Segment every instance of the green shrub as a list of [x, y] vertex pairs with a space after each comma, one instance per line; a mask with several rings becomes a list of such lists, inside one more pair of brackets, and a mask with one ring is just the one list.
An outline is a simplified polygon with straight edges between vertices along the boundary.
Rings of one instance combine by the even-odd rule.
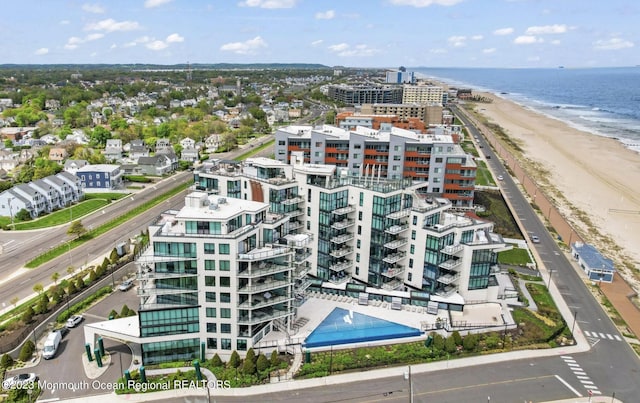
[[228, 366], [231, 368], [238, 368], [241, 364], [241, 360], [237, 352], [237, 351], [234, 350], [232, 353], [228, 362]]
[[256, 368], [259, 372], [263, 372], [269, 368], [270, 367], [270, 363], [269, 361], [264, 354], [260, 354], [257, 359], [256, 364]]
[[252, 359], [245, 359], [244, 361], [242, 370], [244, 374], [252, 375], [255, 374], [256, 370], [256, 366]]
[[23, 314], [21, 319], [23, 323], [27, 324], [31, 322], [35, 313], [32, 307], [30, 306], [28, 306], [25, 310]]
[[462, 338], [459, 332], [458, 331], [454, 331], [451, 336], [452, 337], [454, 341], [456, 346], [458, 346], [462, 345]]
[[30, 340], [27, 340], [23, 346], [20, 352], [19, 356], [19, 360], [25, 362], [29, 360], [33, 354], [35, 347], [34, 343]]
[[9, 368], [13, 365], [14, 361], [12, 357], [8, 354], [5, 353], [0, 360], [0, 367], [4, 369], [8, 369]]
[[210, 365], [215, 368], [222, 367], [224, 367], [224, 363], [221, 359], [217, 353], [211, 358], [210, 363]]
[[271, 354], [270, 359], [271, 367], [275, 368], [279, 366], [280, 365], [280, 361], [277, 350], [273, 350]]

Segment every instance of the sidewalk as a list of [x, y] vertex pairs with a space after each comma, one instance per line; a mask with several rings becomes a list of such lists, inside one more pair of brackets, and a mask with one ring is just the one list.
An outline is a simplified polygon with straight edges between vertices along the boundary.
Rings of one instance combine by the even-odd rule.
[[618, 312], [627, 325], [628, 329], [636, 335], [636, 337], [640, 337], [640, 310], [631, 302], [630, 298], [635, 296], [635, 292], [622, 277], [618, 274], [615, 275], [612, 283], [600, 283], [599, 288], [604, 294]]

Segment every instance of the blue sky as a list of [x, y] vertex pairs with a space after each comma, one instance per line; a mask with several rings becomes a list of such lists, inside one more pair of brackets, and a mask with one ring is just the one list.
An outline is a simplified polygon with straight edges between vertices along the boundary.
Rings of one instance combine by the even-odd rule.
[[2, 4], [3, 21], [0, 25], [0, 63], [152, 63], [156, 64], [199, 63], [319, 63], [330, 66], [369, 67], [425, 66], [430, 67], [585, 67], [632, 66], [640, 64], [637, 47], [640, 43], [640, 4], [635, 0], [283, 0], [114, 0], [91, 1], [71, 0], [4, 0]]

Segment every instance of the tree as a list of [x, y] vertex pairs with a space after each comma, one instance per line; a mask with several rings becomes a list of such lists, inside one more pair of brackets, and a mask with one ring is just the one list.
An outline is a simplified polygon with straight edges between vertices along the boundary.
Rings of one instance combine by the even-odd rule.
[[279, 356], [277, 350], [273, 350], [271, 354], [270, 359], [271, 367], [277, 367], [280, 365], [280, 361]]
[[57, 272], [54, 272], [51, 276], [51, 278], [54, 282], [55, 285], [57, 285], [57, 282], [60, 276], [61, 275]]
[[33, 291], [39, 294], [43, 291], [43, 285], [40, 283], [38, 283], [34, 285], [32, 289], [33, 289]]
[[89, 282], [92, 283], [96, 281], [97, 277], [97, 275], [95, 270], [91, 270], [89, 274]]
[[224, 366], [224, 364], [223, 362], [217, 353], [211, 358], [210, 363], [210, 365], [215, 368], [219, 368]]
[[20, 352], [18, 360], [25, 362], [29, 360], [33, 354], [35, 347], [34, 343], [30, 340], [27, 340], [23, 346]]
[[48, 311], [49, 301], [50, 303], [49, 298], [46, 293], [42, 293], [44, 294], [41, 294], [41, 297], [36, 306], [36, 308], [35, 312], [39, 314], [45, 313]]
[[14, 307], [15, 308], [19, 300], [19, 298], [17, 297], [13, 297], [10, 302], [11, 302], [11, 303]]
[[27, 324], [31, 322], [35, 313], [32, 307], [30, 306], [28, 306], [25, 310], [23, 314], [21, 319], [23, 323]]
[[457, 347], [455, 341], [453, 337], [447, 337], [445, 340], [445, 351], [450, 354], [456, 352]]
[[258, 372], [262, 372], [266, 370], [270, 367], [270, 363], [269, 361], [264, 354], [260, 354], [256, 362], [256, 368]]
[[0, 360], [0, 368], [7, 369], [11, 367], [13, 365], [14, 361], [12, 357], [9, 354], [5, 353]]
[[73, 281], [69, 281], [67, 288], [67, 294], [70, 296], [77, 292], [77, 290], [76, 283]]
[[444, 350], [445, 344], [445, 342], [444, 337], [437, 333], [430, 333], [433, 337], [433, 348], [440, 351]]
[[72, 222], [67, 231], [68, 236], [69, 235], [75, 235], [77, 239], [78, 238], [85, 234], [86, 230], [80, 220], [77, 220]]
[[244, 361], [243, 365], [242, 370], [244, 374], [251, 375], [255, 374], [256, 370], [256, 366], [253, 360], [253, 359], [246, 358]]
[[234, 350], [232, 353], [228, 362], [228, 366], [231, 368], [238, 368], [240, 365], [241, 364], [241, 360], [239, 354]]
[[23, 208], [16, 213], [15, 218], [20, 221], [28, 221], [32, 219], [31, 215], [28, 210], [27, 210]]
[[250, 360], [255, 363], [256, 359], [255, 350], [254, 352], [253, 348], [250, 348], [247, 352], [246, 357], [245, 355], [245, 360]]
[[474, 351], [476, 348], [478, 344], [478, 335], [476, 334], [469, 334], [463, 338], [463, 346], [466, 351]]
[[135, 312], [133, 311], [125, 304], [122, 308], [121, 310], [120, 317], [126, 317], [135, 315]]
[[111, 264], [116, 264], [119, 258], [116, 247], [112, 249], [109, 259]]
[[109, 312], [109, 316], [107, 316], [111, 319], [114, 319], [119, 318], [119, 315], [115, 309], [113, 309]]
[[457, 346], [463, 345], [462, 344], [462, 338], [459, 332], [458, 331], [454, 331], [452, 334], [452, 338], [453, 338], [456, 345]]
[[82, 278], [78, 278], [76, 281], [76, 288], [77, 290], [81, 290], [85, 287], [85, 283], [83, 279]]

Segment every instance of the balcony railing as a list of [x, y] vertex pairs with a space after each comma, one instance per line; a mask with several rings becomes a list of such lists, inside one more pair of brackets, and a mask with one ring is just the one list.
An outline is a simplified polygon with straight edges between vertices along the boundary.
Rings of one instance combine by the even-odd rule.
[[406, 253], [404, 252], [399, 252], [387, 256], [382, 260], [387, 263], [392, 264], [396, 263], [400, 261], [405, 257]]
[[285, 302], [293, 299], [292, 297], [285, 295], [281, 296], [277, 296], [269, 298], [266, 298], [262, 295], [255, 295], [248, 300], [240, 304], [238, 304], [238, 308], [245, 309], [258, 309], [273, 305], [279, 303]]
[[246, 253], [238, 254], [238, 261], [249, 261], [262, 260], [273, 257], [280, 256], [293, 252], [289, 248], [271, 247], [273, 248], [266, 247], [264, 248], [254, 249]]
[[338, 244], [347, 242], [353, 239], [355, 235], [351, 234], [342, 234], [344, 235], [340, 235], [333, 238], [331, 238], [331, 242], [336, 243]]
[[290, 205], [297, 204], [303, 202], [304, 202], [304, 198], [299, 196], [298, 196], [283, 200], [279, 203], [286, 205]]
[[384, 244], [384, 247], [388, 249], [396, 249], [407, 244], [408, 242], [406, 238], [400, 238], [393, 241]]
[[346, 270], [352, 266], [351, 262], [347, 260], [340, 262], [329, 266], [329, 269], [333, 271], [338, 272], [345, 270]]
[[291, 281], [287, 280], [268, 280], [270, 281], [265, 281], [261, 283], [257, 282], [256, 284], [242, 286], [238, 291], [241, 293], [248, 293], [261, 292], [275, 289], [292, 285]]
[[407, 217], [410, 215], [411, 211], [410, 209], [404, 209], [399, 211], [391, 213], [386, 215], [386, 218], [393, 219], [398, 219], [402, 218]]
[[450, 259], [443, 262], [438, 266], [440, 267], [449, 270], [453, 270], [462, 264], [462, 260], [460, 259]]
[[237, 323], [241, 325], [251, 325], [256, 324], [291, 315], [293, 315], [293, 312], [288, 310], [275, 310], [271, 313], [267, 313], [260, 311], [256, 311], [249, 315], [245, 315], [238, 317]]
[[346, 214], [351, 213], [356, 211], [355, 207], [351, 205], [348, 205], [348, 206], [336, 209], [332, 211], [333, 214], [338, 215]]
[[190, 293], [197, 292], [197, 289], [173, 288], [158, 288], [154, 287], [144, 288], [141, 287], [137, 289], [137, 295], [143, 297], [158, 295], [170, 295], [186, 293]]
[[238, 271], [237, 276], [240, 278], [253, 278], [260, 277], [271, 274], [283, 272], [287, 271], [292, 270], [292, 266], [275, 264], [261, 263], [257, 265], [254, 264], [251, 269], [245, 269], [241, 271]]
[[331, 277], [328, 281], [334, 284], [338, 285], [342, 284], [351, 280], [351, 276], [348, 276], [346, 275], [342, 277]]
[[305, 213], [301, 210], [299, 209], [288, 212], [283, 213], [290, 218], [297, 217], [304, 214]]
[[458, 288], [455, 286], [446, 286], [444, 289], [438, 290], [434, 293], [437, 295], [443, 297], [448, 297], [452, 295], [456, 292]]
[[393, 280], [382, 284], [382, 288], [386, 290], [396, 290], [400, 288], [402, 286], [402, 282], [398, 280]]
[[450, 255], [454, 255], [465, 248], [462, 244], [456, 244], [454, 245], [449, 245], [442, 248], [440, 252]]
[[311, 256], [311, 252], [307, 250], [307, 251], [300, 252], [295, 254], [294, 257], [294, 263], [300, 263], [305, 261]]
[[346, 256], [352, 253], [354, 249], [351, 247], [343, 247], [343, 248], [336, 250], [331, 251], [330, 254], [332, 257], [339, 258]]
[[451, 284], [460, 278], [460, 273], [455, 273], [457, 274], [448, 274], [441, 276], [437, 278], [437, 281], [444, 284]]
[[355, 225], [355, 220], [351, 219], [346, 219], [348, 220], [344, 220], [337, 222], [333, 223], [331, 226], [332, 228], [340, 230], [340, 229], [344, 229], [349, 227]]
[[163, 278], [192, 277], [197, 276], [197, 271], [187, 272], [180, 272], [176, 271], [172, 272], [159, 272], [148, 269], [146, 270], [140, 270], [136, 272], [136, 277], [138, 280], [155, 279]]
[[383, 276], [388, 278], [392, 278], [403, 275], [404, 271], [406, 270], [402, 267], [398, 267], [400, 268], [390, 268], [380, 273]]
[[408, 224], [405, 224], [401, 225], [395, 225], [388, 227], [390, 228], [385, 229], [385, 233], [391, 234], [394, 235], [398, 234], [409, 229], [409, 225]]

